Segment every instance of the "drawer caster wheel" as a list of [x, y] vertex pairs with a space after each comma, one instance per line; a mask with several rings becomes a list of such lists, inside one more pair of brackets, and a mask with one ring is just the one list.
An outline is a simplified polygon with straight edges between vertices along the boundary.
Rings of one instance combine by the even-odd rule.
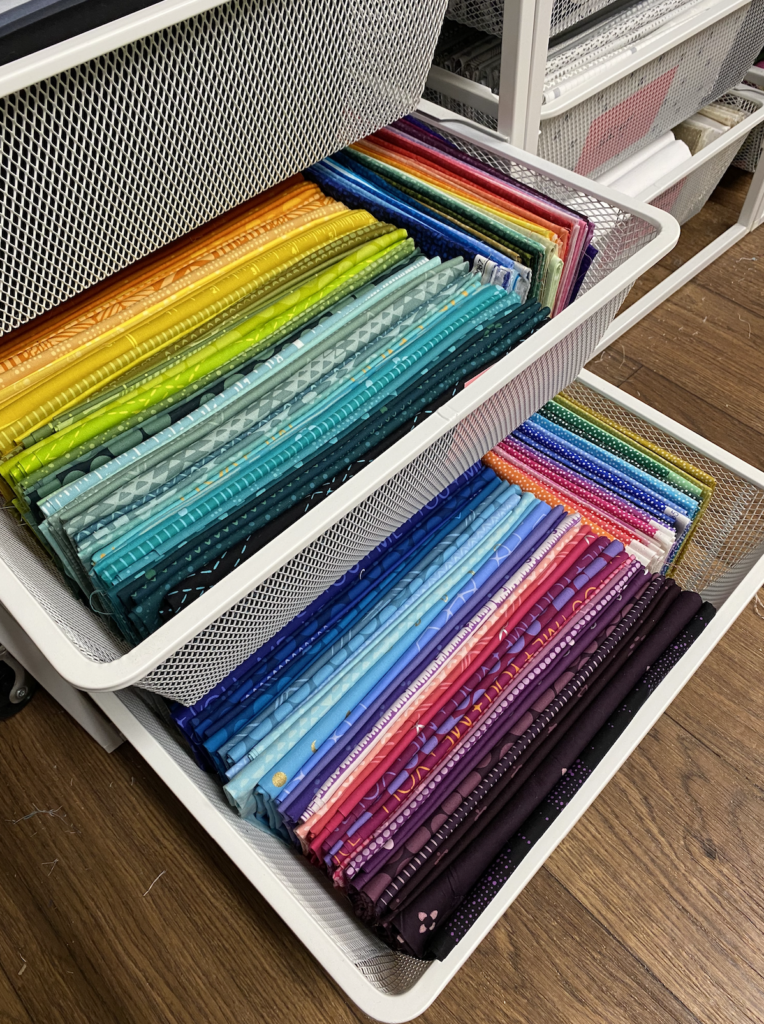
[[8, 719], [20, 712], [31, 700], [38, 685], [37, 681], [30, 676], [19, 662], [10, 655], [4, 648], [0, 645], [0, 720]]

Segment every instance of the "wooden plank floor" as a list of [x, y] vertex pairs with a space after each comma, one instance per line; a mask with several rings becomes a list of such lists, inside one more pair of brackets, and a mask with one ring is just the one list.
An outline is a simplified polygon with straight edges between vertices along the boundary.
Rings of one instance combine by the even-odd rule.
[[[733, 1024], [764, 1019], [764, 623], [750, 606], [690, 684], [421, 1022], [432, 1024], [507, 1022], [521, 1024]], [[0, 726], [0, 1024], [246, 1024], [299, 1021], [350, 1024], [364, 1018], [342, 996], [295, 938], [140, 758], [126, 746], [107, 756], [43, 693], [21, 715]], [[738, 245], [629, 333], [589, 368], [744, 458], [764, 469], [764, 229]], [[748, 178], [731, 171], [703, 212], [685, 230], [680, 248], [636, 286], [636, 297], [734, 219]]]

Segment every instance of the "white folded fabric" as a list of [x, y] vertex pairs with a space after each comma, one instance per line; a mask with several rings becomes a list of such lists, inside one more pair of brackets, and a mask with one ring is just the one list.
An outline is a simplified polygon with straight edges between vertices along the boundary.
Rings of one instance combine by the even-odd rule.
[[668, 131], [653, 142], [620, 163], [611, 168], [596, 179], [600, 184], [609, 185], [629, 172], [645, 161], [651, 158], [656, 154], [673, 143], [675, 139], [673, 132]]
[[631, 197], [639, 195], [649, 189], [660, 179], [692, 158], [692, 154], [689, 148], [684, 142], [677, 140], [666, 146], [622, 176], [611, 183], [613, 188]]

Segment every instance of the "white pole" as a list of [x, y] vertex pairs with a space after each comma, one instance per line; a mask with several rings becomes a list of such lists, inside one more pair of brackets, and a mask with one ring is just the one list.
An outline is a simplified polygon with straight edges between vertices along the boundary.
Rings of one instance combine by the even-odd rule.
[[498, 110], [498, 131], [509, 139], [511, 143], [525, 149], [526, 127], [529, 99], [529, 83], [534, 42], [535, 0], [505, 0], [503, 25], [500, 90]]

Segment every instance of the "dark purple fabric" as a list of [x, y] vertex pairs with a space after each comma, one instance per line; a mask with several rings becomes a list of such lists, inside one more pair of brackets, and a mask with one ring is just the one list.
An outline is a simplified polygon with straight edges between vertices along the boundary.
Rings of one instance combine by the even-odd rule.
[[431, 933], [445, 922], [525, 820], [545, 797], [622, 702], [655, 660], [661, 656], [698, 612], [702, 604], [699, 595], [685, 591], [674, 600], [665, 615], [634, 650], [609, 684], [579, 717], [520, 790], [491, 829], [484, 833], [479, 843], [473, 843], [408, 906], [398, 913], [390, 923], [388, 933], [393, 947], [415, 956], [423, 956], [431, 939]]
[[537, 841], [543, 836], [550, 824], [567, 805], [578, 790], [669, 672], [677, 664], [715, 615], [715, 608], [706, 602], [687, 627], [645, 674], [635, 688], [607, 722], [546, 798], [526, 821], [442, 928], [436, 930], [427, 953], [440, 960], [444, 959], [465, 935]]
[[[358, 888], [363, 885], [365, 890], [364, 899], [373, 898], [378, 904], [371, 916], [377, 916], [408, 880], [451, 835], [507, 771], [517, 771], [522, 763], [535, 752], [558, 713], [570, 714], [568, 703], [587, 679], [587, 675], [568, 676], [570, 658], [564, 658], [562, 684], [566, 689], [521, 737], [508, 754], [504, 755], [494, 768], [487, 767], [485, 777], [463, 795], [459, 784], [443, 785], [442, 792], [449, 795], [441, 798], [435, 811], [425, 809], [425, 817], [412, 840], [400, 846], [384, 864], [377, 868], [378, 876], [374, 880], [367, 871], [363, 881], [358, 880]], [[602, 631], [606, 637], [604, 650], [609, 651], [618, 638], [632, 631], [654, 596], [664, 585], [663, 580], [655, 579], [645, 588], [645, 576], [640, 573], [624, 591], [620, 600], [613, 600], [608, 608], [604, 610], [592, 628]], [[578, 653], [584, 655], [584, 664], [588, 667], [595, 653], [589, 650], [591, 633], [586, 633], [575, 646]], [[596, 643], [596, 657], [605, 657], [600, 651], [598, 635]], [[385, 880], [385, 892], [380, 894], [380, 876]], [[624, 624], [617, 625], [622, 611]], [[463, 796], [462, 800], [454, 800], [458, 796]]]

